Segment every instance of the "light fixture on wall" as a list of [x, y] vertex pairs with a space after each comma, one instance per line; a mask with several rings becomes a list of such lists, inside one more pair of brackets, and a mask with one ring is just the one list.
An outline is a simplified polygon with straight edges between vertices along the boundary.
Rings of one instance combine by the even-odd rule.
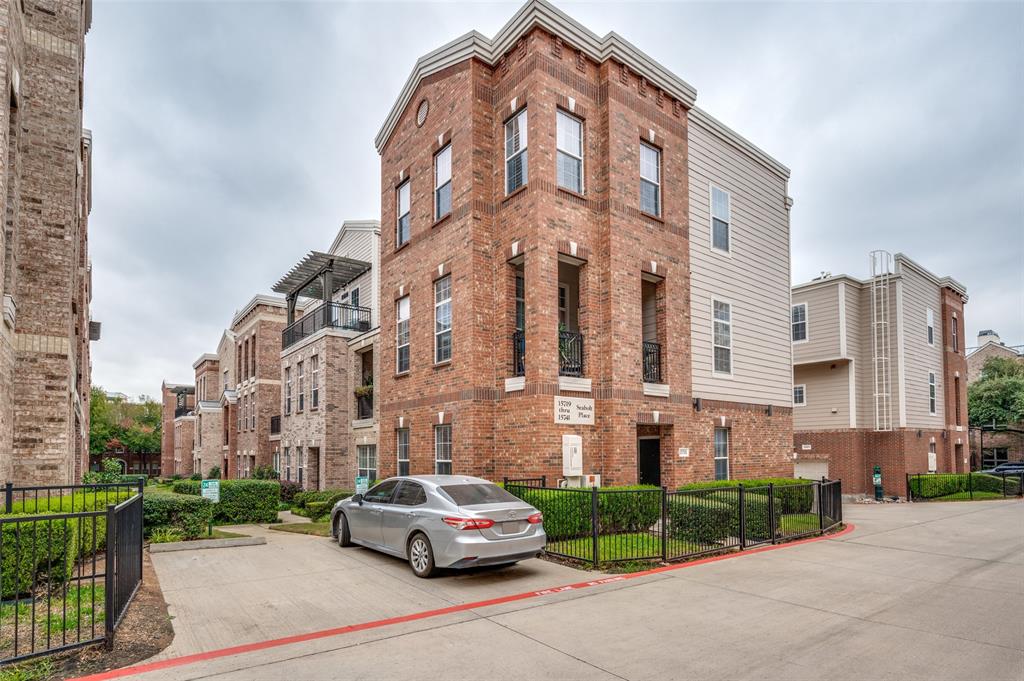
[[693, 402], [694, 410], [698, 412], [702, 411], [702, 402], [701, 398], [695, 398]]

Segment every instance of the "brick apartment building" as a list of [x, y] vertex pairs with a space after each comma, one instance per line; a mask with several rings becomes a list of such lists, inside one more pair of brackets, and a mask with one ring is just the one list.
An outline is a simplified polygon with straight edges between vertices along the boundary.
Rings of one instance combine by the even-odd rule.
[[[178, 419], [190, 417], [195, 405], [195, 385], [169, 383], [165, 381], [161, 388], [162, 403], [161, 432], [161, 448], [160, 465], [161, 473], [166, 476], [185, 473], [177, 468], [181, 460], [179, 450], [181, 434], [178, 424]], [[189, 449], [191, 449], [191, 440], [189, 440]]]
[[[980, 427], [972, 427], [970, 433], [971, 463], [973, 469], [978, 470], [990, 469], [998, 464], [1015, 461], [1024, 461], [1024, 422], [1003, 424], [986, 424]], [[1024, 345], [1011, 346], [1004, 343], [994, 330], [983, 330], [978, 334], [976, 347], [969, 349], [967, 360], [968, 385], [980, 379], [985, 362], [991, 357], [1001, 357], [1024, 363]]]
[[543, 0], [528, 1], [492, 39], [472, 32], [420, 58], [376, 138], [382, 172], [381, 248], [380, 455], [373, 478], [400, 473], [463, 473], [494, 477], [544, 474], [584, 485], [600, 474], [600, 485], [640, 482], [671, 486], [689, 480], [792, 474], [792, 371], [789, 333], [790, 291], [788, 169], [695, 106], [696, 90], [614, 33], [600, 38]]
[[91, 207], [91, 135], [82, 125], [84, 44], [91, 21], [91, 0], [79, 2], [21, 3], [7, 0], [0, 15], [0, 78], [5, 92], [4, 121], [0, 128], [0, 156], [2, 160], [4, 229], [0, 231], [0, 433], [0, 475], [21, 484], [66, 484], [78, 481], [88, 463], [89, 406], [91, 383], [90, 341], [99, 339], [99, 324], [90, 320], [89, 309], [92, 293], [91, 268], [88, 256], [88, 217]]
[[[279, 341], [282, 392], [280, 454], [273, 463], [283, 480], [297, 481], [306, 489], [351, 488], [356, 475], [376, 476], [379, 421], [373, 391], [379, 383], [378, 318], [380, 224], [377, 220], [345, 221], [327, 252], [312, 252], [295, 265], [273, 288], [287, 297], [288, 323]], [[296, 319], [296, 308], [301, 298], [305, 303], [305, 311]]]
[[223, 413], [224, 407], [221, 400], [224, 390], [220, 369], [220, 357], [216, 354], [206, 353], [194, 362], [196, 399], [193, 413], [195, 418], [194, 426], [193, 459], [192, 471], [202, 473], [206, 478], [211, 469], [215, 467], [223, 474], [227, 467], [226, 442], [224, 435]]
[[797, 474], [807, 477], [827, 476], [844, 480], [844, 493], [870, 492], [873, 466], [881, 465], [886, 494], [904, 495], [906, 473], [968, 471], [967, 365], [964, 334], [964, 305], [968, 299], [965, 287], [950, 277], [938, 277], [903, 254], [872, 252], [872, 276], [865, 281], [846, 275], [823, 277], [792, 288], [792, 326], [794, 373], [794, 442]]

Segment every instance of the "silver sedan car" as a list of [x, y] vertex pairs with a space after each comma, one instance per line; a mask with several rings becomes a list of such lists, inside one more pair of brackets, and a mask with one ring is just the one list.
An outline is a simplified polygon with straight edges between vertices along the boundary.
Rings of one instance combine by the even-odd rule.
[[339, 501], [331, 511], [332, 533], [342, 547], [357, 544], [408, 560], [413, 572], [420, 577], [429, 577], [439, 568], [465, 568], [475, 566], [509, 564], [539, 555], [546, 542], [541, 512], [487, 480], [472, 477], [448, 475], [390, 477], [362, 494]]

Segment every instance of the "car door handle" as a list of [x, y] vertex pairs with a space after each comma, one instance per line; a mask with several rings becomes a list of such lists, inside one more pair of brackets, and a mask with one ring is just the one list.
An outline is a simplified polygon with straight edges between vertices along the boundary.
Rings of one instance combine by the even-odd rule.
[[420, 515], [419, 514], [415, 512], [410, 511], [405, 513], [405, 515], [409, 517], [417, 517]]

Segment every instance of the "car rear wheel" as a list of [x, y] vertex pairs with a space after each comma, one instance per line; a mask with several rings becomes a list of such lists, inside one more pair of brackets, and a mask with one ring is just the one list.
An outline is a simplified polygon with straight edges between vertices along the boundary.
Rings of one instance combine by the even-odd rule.
[[339, 513], [338, 515], [336, 536], [340, 547], [350, 547], [352, 545], [349, 527], [344, 513]]
[[410, 541], [408, 551], [408, 558], [410, 566], [415, 575], [422, 578], [427, 578], [435, 574], [436, 570], [432, 549], [429, 541], [423, 533], [417, 533]]

